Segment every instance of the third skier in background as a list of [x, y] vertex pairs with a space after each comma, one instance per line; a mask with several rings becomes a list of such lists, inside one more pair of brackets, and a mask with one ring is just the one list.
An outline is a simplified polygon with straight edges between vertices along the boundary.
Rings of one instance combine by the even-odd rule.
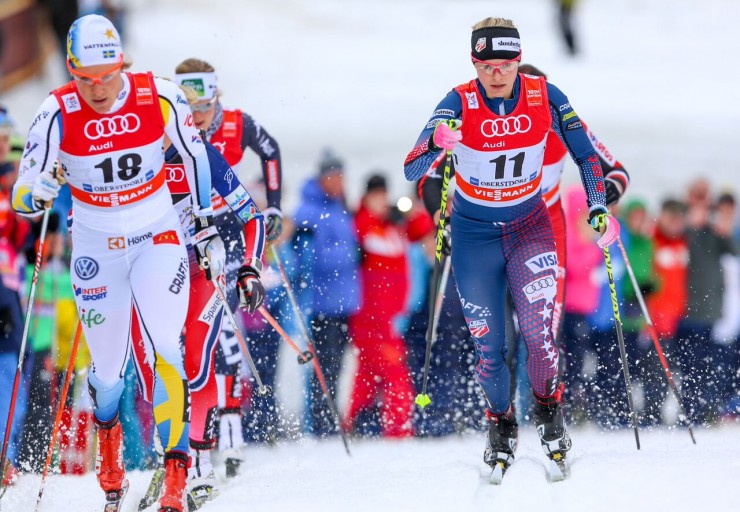
[[[198, 93], [199, 100], [191, 106], [196, 127], [205, 132], [206, 139], [220, 151], [236, 173], [248, 147], [255, 152], [261, 161], [267, 199], [267, 208], [263, 209], [266, 241], [274, 241], [282, 233], [281, 193], [282, 179], [280, 149], [275, 139], [249, 115], [237, 109], [227, 109], [222, 106], [214, 67], [209, 62], [189, 57], [175, 68], [175, 82], [191, 87]], [[240, 380], [242, 356], [230, 322], [224, 322], [220, 342], [216, 352], [216, 371], [219, 387], [220, 424], [219, 449], [226, 456], [227, 476], [234, 476], [242, 459], [241, 449], [244, 444], [241, 425], [241, 384]], [[244, 245], [243, 224], [229, 209], [227, 205], [217, 194], [212, 194], [214, 220], [226, 247], [227, 302], [232, 311], [236, 310], [239, 302], [235, 285], [245, 249]]]

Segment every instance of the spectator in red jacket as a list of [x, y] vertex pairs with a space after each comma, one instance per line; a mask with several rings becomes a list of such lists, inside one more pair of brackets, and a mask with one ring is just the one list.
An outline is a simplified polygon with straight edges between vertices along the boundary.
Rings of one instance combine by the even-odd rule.
[[653, 267], [656, 285], [654, 292], [647, 297], [647, 306], [659, 337], [663, 340], [671, 340], [675, 337], [679, 321], [685, 316], [687, 297], [687, 274], [689, 255], [688, 245], [685, 236], [686, 223], [685, 219], [686, 207], [682, 202], [674, 199], [667, 199], [662, 204], [653, 238], [654, 250]]
[[409, 288], [407, 261], [407, 244], [403, 227], [395, 223], [389, 203], [385, 176], [375, 174], [367, 181], [367, 189], [355, 218], [355, 225], [363, 256], [361, 267], [361, 308], [350, 320], [350, 336], [358, 354], [358, 369], [356, 373], [347, 416], [343, 427], [350, 432], [360, 427], [357, 420], [359, 414], [380, 402], [382, 434], [387, 437], [405, 437], [413, 435], [412, 412], [414, 391], [407, 361], [407, 349], [403, 339], [394, 326], [394, 319], [404, 312]]

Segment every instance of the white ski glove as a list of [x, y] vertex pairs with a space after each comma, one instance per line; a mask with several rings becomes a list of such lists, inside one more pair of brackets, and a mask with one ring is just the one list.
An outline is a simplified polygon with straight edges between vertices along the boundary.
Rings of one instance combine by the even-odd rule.
[[193, 246], [197, 261], [200, 268], [205, 271], [207, 280], [214, 280], [225, 271], [225, 247], [213, 222], [212, 216], [196, 217], [195, 222], [195, 233], [192, 239]]
[[58, 196], [61, 187], [66, 181], [55, 165], [53, 168], [41, 172], [34, 180], [32, 190], [32, 196], [34, 203], [39, 210], [51, 207], [54, 199]]

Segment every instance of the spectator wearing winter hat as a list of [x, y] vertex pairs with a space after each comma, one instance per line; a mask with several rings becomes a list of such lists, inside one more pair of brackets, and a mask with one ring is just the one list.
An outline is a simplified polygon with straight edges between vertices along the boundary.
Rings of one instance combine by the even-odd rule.
[[688, 208], [688, 226], [686, 234], [689, 252], [687, 287], [687, 309], [685, 318], [678, 324], [677, 345], [683, 378], [682, 385], [684, 399], [691, 419], [698, 423], [715, 421], [718, 411], [720, 354], [717, 346], [711, 339], [712, 325], [721, 318], [723, 305], [724, 279], [721, 263], [722, 255], [738, 253], [730, 235], [712, 224], [712, 200], [710, 190], [705, 180], [698, 180], [690, 185], [687, 196]]
[[[652, 273], [655, 285], [654, 291], [646, 299], [646, 304], [656, 330], [666, 352], [675, 353], [675, 338], [679, 322], [685, 316], [687, 297], [687, 279], [689, 251], [685, 233], [686, 229], [686, 204], [673, 198], [663, 200], [652, 237], [654, 252]], [[646, 389], [647, 400], [654, 404], [652, 414], [659, 423], [661, 411], [660, 406], [666, 398], [667, 390], [662, 368], [657, 367], [656, 374]], [[677, 367], [678, 360], [673, 360], [672, 364]]]
[[[357, 311], [360, 305], [359, 270], [360, 255], [352, 217], [345, 200], [343, 163], [331, 150], [325, 150], [318, 166], [318, 176], [310, 179], [303, 185], [301, 202], [294, 216], [295, 228], [293, 243], [296, 254], [296, 274], [300, 278], [295, 288], [311, 330], [329, 391], [335, 395], [343, 353], [349, 342], [348, 332], [349, 316]], [[318, 379], [312, 374], [310, 380], [310, 390], [306, 418], [306, 427], [309, 432], [322, 437], [336, 432], [336, 425], [325, 405]]]
[[355, 375], [348, 413], [345, 422], [345, 428], [351, 432], [362, 423], [357, 420], [362, 411], [379, 404], [381, 413], [380, 424], [384, 437], [407, 437], [413, 434], [412, 416], [414, 390], [408, 365], [406, 344], [395, 326], [395, 319], [404, 313], [409, 289], [409, 284], [405, 220], [398, 226], [390, 208], [386, 178], [381, 174], [375, 174], [367, 180], [366, 190], [355, 218], [355, 226], [362, 253], [361, 276], [361, 309], [350, 318], [350, 334], [352, 342], [358, 353], [358, 369]]
[[[662, 371], [658, 357], [647, 337], [639, 337], [645, 325], [643, 314], [638, 298], [638, 292], [634, 288], [631, 279], [623, 279], [624, 303], [622, 307], [622, 318], [626, 347], [628, 351], [628, 361], [636, 367], [633, 377], [634, 381], [640, 383], [644, 392], [643, 408], [638, 416], [643, 424], [652, 425], [662, 423], [662, 403], [665, 397], [664, 391], [661, 387], [664, 379], [661, 375]], [[652, 235], [652, 221], [648, 218], [646, 203], [640, 199], [631, 199], [625, 205], [621, 215], [624, 227], [621, 236], [641, 294], [647, 301], [656, 288], [656, 280], [653, 263], [655, 251]]]

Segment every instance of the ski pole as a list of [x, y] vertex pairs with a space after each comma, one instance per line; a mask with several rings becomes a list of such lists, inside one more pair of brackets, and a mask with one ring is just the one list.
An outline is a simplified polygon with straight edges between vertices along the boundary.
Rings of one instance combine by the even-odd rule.
[[[338, 409], [326, 382], [324, 374], [320, 366], [318, 358], [318, 354], [308, 329], [307, 323], [300, 309], [278, 250], [273, 244], [271, 247], [273, 257], [277, 265], [282, 278], [284, 287], [288, 295], [289, 300], [297, 318], [309, 352], [312, 356], [314, 369], [325, 399], [336, 424], [339, 433], [343, 442], [346, 453], [351, 456], [347, 439], [341, 425]], [[299, 364], [302, 360], [299, 356]]]
[[654, 346], [665, 373], [668, 384], [676, 399], [680, 409], [681, 415], [679, 419], [686, 422], [693, 444], [697, 444], [693, 431], [691, 422], [685, 410], [680, 392], [674, 380], [666, 357], [663, 351], [654, 325], [645, 303], [644, 298], [631, 265], [626, 251], [620, 239], [618, 239], [618, 245], [620, 249], [637, 298], [647, 325]]
[[446, 257], [440, 282], [439, 290], [437, 294], [437, 298], [435, 304], [435, 309], [432, 336], [432, 344], [436, 341], [439, 324], [441, 316], [442, 306], [445, 295], [446, 287], [448, 282], [451, 269], [451, 257]]
[[262, 306], [257, 309], [265, 319], [278, 333], [297, 354], [299, 364], [305, 364], [313, 359], [313, 355], [308, 351], [302, 351], [272, 315]]
[[64, 380], [61, 391], [52, 433], [48, 449], [35, 509], [38, 512], [44, 490], [46, 478], [51, 462], [61, 422], [61, 418], [64, 410], [67, 394], [72, 374], [73, 374], [76, 356], [82, 331], [82, 323], [78, 320]]
[[603, 250], [607, 273], [615, 323], [623, 370], [630, 413], [630, 421], [634, 431], [636, 444], [638, 451], [640, 448], [640, 442], [636, 416], [633, 400], [631, 381], [627, 360], [626, 348], [624, 340], [614, 277], [610, 253], [608, 247], [604, 245]]
[[[437, 228], [435, 261], [430, 286], [429, 309], [429, 318], [426, 339], [425, 361], [423, 371], [423, 380], [421, 393], [416, 396], [415, 402], [422, 410], [430, 404], [431, 400], [427, 393], [427, 387], [431, 357], [431, 352], [433, 340], [433, 328], [437, 293], [439, 293], [439, 277], [442, 265], [442, 251], [444, 240], [444, 235], [447, 205], [447, 196], [451, 171], [452, 151], [447, 149], [446, 153], [438, 227]], [[454, 128], [455, 124], [454, 120], [449, 120], [448, 124]]]
[[25, 349], [27, 341], [35, 296], [37, 283], [41, 265], [50, 212], [50, 208], [45, 208], [43, 215], [38, 248], [35, 260], [33, 275], [30, 288], [24, 323], [24, 327], [18, 360], [11, 397], [2, 449], [0, 456], [0, 487], [2, 487], [4, 478], [6, 456], [12, 427], [15, 408], [25, 354]]
[[233, 325], [235, 334], [243, 352], [246, 360], [258, 386], [257, 393], [261, 396], [267, 396], [272, 392], [269, 386], [265, 386], [262, 381], [246, 342], [241, 333], [232, 311], [226, 300], [226, 295], [217, 277], [213, 280], [220, 299], [228, 316], [230, 321]]

